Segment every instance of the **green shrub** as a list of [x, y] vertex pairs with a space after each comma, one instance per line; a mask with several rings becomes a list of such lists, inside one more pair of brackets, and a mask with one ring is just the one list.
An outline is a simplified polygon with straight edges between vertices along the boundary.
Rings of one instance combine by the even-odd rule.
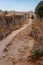
[[39, 59], [37, 58], [41, 55], [40, 54], [39, 50], [34, 50], [32, 53], [31, 59], [34, 60]]
[[8, 14], [8, 12], [6, 11], [3, 13]]
[[35, 11], [36, 16], [40, 18], [42, 18], [43, 16], [43, 1], [39, 1], [41, 2], [36, 6]]
[[31, 19], [34, 19], [34, 15], [32, 15]]
[[32, 51], [32, 55], [31, 55], [27, 58], [31, 58], [28, 60], [30, 60], [34, 61], [39, 59], [39, 58], [43, 56], [43, 51], [38, 50], [40, 49], [35, 49], [37, 50]]

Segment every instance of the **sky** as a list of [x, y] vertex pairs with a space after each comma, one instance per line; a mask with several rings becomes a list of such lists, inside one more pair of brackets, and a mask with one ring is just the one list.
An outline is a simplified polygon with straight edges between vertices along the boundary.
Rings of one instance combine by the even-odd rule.
[[30, 10], [34, 11], [36, 6], [41, 0], [0, 0], [0, 10], [8, 10], [9, 12], [9, 10], [22, 11], [32, 11]]

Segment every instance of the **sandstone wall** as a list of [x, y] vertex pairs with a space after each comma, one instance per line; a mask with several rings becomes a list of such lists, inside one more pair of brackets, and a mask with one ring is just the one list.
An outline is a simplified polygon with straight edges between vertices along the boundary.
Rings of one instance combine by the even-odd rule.
[[[0, 40], [4, 38], [14, 30], [18, 29], [19, 28], [23, 25], [23, 21], [25, 20], [24, 14], [21, 15], [17, 14], [19, 15], [15, 14], [6, 14], [1, 12], [0, 15]], [[2, 14], [1, 15], [1, 13], [2, 13]]]

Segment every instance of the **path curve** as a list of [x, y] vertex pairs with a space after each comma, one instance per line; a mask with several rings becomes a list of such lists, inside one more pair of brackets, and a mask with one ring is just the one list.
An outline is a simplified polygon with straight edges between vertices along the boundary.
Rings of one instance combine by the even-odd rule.
[[0, 42], [0, 57], [2, 54], [3, 50], [6, 45], [6, 44], [10, 43], [10, 42], [13, 38], [14, 37], [20, 32], [26, 28], [27, 26], [31, 25], [32, 21], [31, 19], [28, 19], [30, 23], [23, 26], [23, 27], [18, 30], [12, 32], [11, 34], [1, 41]]

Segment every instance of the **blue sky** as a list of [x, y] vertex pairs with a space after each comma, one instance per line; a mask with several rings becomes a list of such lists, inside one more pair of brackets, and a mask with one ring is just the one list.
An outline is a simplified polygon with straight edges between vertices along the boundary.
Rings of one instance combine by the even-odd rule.
[[3, 10], [9, 10], [22, 11], [29, 11], [33, 10], [33, 12], [36, 6], [41, 0], [0, 0], [0, 9]]

